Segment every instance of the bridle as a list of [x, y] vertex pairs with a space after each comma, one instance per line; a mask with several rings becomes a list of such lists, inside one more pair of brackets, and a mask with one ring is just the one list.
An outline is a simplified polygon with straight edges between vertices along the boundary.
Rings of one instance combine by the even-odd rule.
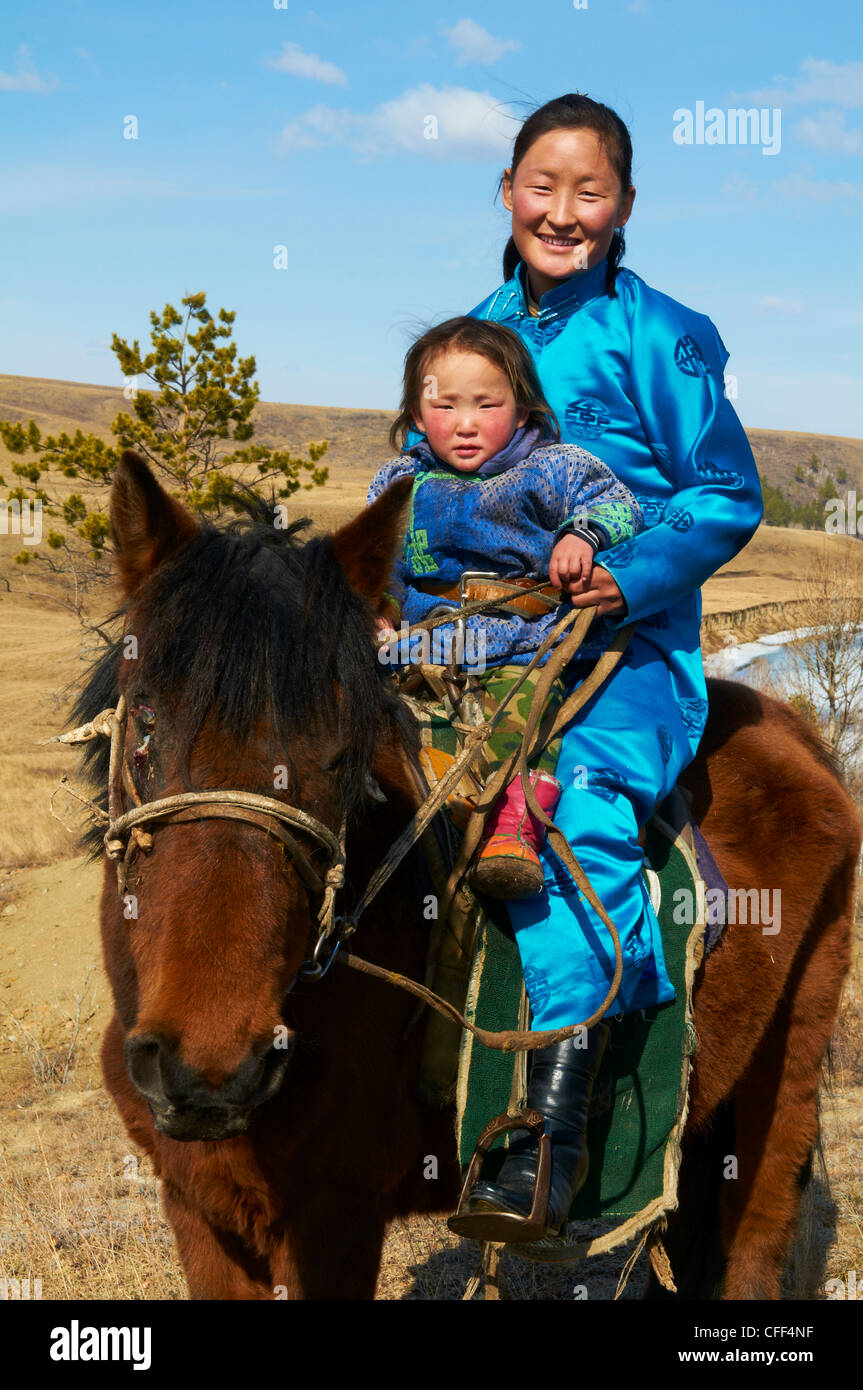
[[[313, 899], [318, 899], [316, 942], [294, 979], [320, 981], [337, 957], [346, 965], [407, 991], [466, 1029], [485, 1045], [503, 1051], [529, 1051], [561, 1041], [602, 1018], [616, 995], [623, 974], [619, 935], [562, 833], [540, 807], [527, 779], [527, 748], [536, 751], [540, 738], [543, 746], [568, 723], [611, 673], [629, 640], [636, 623], [621, 628], [579, 688], [567, 697], [551, 724], [538, 728], [545, 698], [552, 683], [578, 651], [595, 608], [572, 609], [543, 640], [491, 718], [477, 727], [453, 723], [464, 739], [462, 748], [431, 793], [426, 788], [414, 817], [390, 847], [354, 907], [344, 916], [335, 915], [335, 897], [345, 883], [345, 817], [337, 834], [307, 812], [271, 797], [227, 789], [185, 793], [144, 803], [139, 794], [124, 753], [128, 713], [125, 697], [79, 728], [44, 741], [78, 745], [99, 737], [109, 737], [108, 812], [71, 788], [65, 776], [59, 785], [85, 804], [107, 826], [104, 836], [105, 853], [117, 866], [118, 894], [125, 900], [128, 869], [137, 852], [150, 853], [154, 837], [144, 826], [222, 817], [244, 821], [275, 837], [282, 845]], [[514, 770], [519, 772], [529, 808], [548, 828], [550, 841], [577, 885], [610, 930], [615, 954], [615, 972], [605, 999], [587, 1021], [551, 1030], [487, 1030], [466, 1019], [453, 1004], [422, 984], [338, 949], [355, 932], [359, 918], [430, 824], [504, 714], [505, 708], [543, 656], [551, 656], [535, 689], [524, 743], [500, 767], [478, 800], [459, 855], [465, 863], [478, 838], [480, 822]], [[321, 877], [294, 836], [296, 829], [305, 832], [326, 849], [330, 863]], [[457, 612], [461, 618], [496, 609], [507, 596], [464, 604]], [[412, 626], [411, 632], [452, 621], [452, 610]], [[464, 866], [457, 862], [444, 891], [444, 912]], [[123, 811], [118, 788], [123, 787], [136, 803], [130, 811]], [[146, 753], [149, 734], [134, 758]], [[503, 588], [516, 589], [507, 580]]]
[[[125, 696], [121, 694], [115, 708], [105, 709], [92, 720], [55, 740], [75, 747], [98, 737], [110, 738], [107, 813], [90, 801], [86, 804], [107, 824], [103, 840], [107, 857], [116, 863], [118, 894], [125, 902], [130, 865], [138, 852], [150, 853], [154, 839], [147, 825], [198, 821], [211, 818], [238, 820], [250, 824], [278, 840], [302, 880], [312, 900], [316, 903], [316, 939], [310, 955], [300, 967], [299, 976], [312, 981], [322, 978], [331, 963], [340, 942], [340, 920], [335, 913], [335, 899], [345, 879], [345, 822], [343, 818], [338, 836], [310, 813], [269, 796], [229, 789], [193, 791], [144, 802], [139, 793], [124, 752], [129, 712]], [[322, 876], [318, 873], [295, 836], [296, 831], [304, 832], [326, 850], [329, 862]], [[121, 786], [136, 804], [124, 812], [120, 793]]]

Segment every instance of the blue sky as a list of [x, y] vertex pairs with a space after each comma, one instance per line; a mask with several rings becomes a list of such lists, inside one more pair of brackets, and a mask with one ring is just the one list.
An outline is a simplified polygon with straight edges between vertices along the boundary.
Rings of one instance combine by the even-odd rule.
[[[263, 398], [288, 402], [391, 409], [397, 404], [403, 355], [416, 329], [467, 310], [496, 288], [510, 220], [495, 190], [520, 123], [535, 105], [577, 89], [615, 106], [632, 130], [637, 199], [627, 231], [627, 264], [657, 288], [713, 317], [730, 353], [741, 419], [752, 426], [863, 436], [863, 271], [863, 14], [846, 0], [725, 0], [609, 0], [461, 1], [420, 7], [382, 0], [370, 5], [270, 0], [117, 4], [115, 0], [31, 0], [5, 12], [0, 42], [0, 134], [3, 151], [0, 203], [0, 372], [121, 385], [110, 333], [146, 340], [150, 310], [204, 288], [210, 307], [236, 310], [235, 337], [243, 354], [255, 353]], [[764, 144], [677, 144], [675, 111], [746, 106], [772, 114]], [[438, 139], [422, 136], [427, 115], [438, 118]], [[287, 270], [273, 266], [276, 246], [287, 247]], [[129, 115], [137, 119], [137, 139], [123, 138]]]

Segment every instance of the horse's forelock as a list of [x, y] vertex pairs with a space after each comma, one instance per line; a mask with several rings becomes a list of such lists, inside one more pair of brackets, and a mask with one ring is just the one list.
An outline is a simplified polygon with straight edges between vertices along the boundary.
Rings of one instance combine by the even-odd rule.
[[[72, 715], [79, 724], [117, 702], [121, 664], [128, 656], [128, 636], [136, 638], [134, 684], [172, 711], [172, 733], [183, 764], [205, 719], [211, 715], [233, 744], [264, 723], [272, 726], [274, 742], [288, 746], [295, 735], [325, 723], [337, 730], [346, 750], [339, 774], [348, 804], [358, 802], [373, 755], [377, 730], [387, 712], [394, 713], [395, 701], [385, 688], [381, 667], [373, 660], [369, 609], [350, 587], [334, 555], [330, 537], [299, 540], [303, 522], [280, 532], [259, 515], [221, 529], [206, 523], [177, 556], [157, 569], [135, 601], [114, 616], [125, 618], [126, 634], [111, 645], [92, 669]], [[84, 753], [89, 774], [101, 793], [107, 778], [107, 746], [102, 740]], [[101, 850], [101, 831], [97, 828], [87, 838]]]

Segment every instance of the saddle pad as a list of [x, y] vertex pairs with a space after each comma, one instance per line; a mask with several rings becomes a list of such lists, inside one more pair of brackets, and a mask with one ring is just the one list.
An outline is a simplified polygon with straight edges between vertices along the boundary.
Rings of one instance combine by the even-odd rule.
[[[590, 1167], [587, 1181], [577, 1195], [564, 1236], [510, 1248], [523, 1257], [544, 1260], [574, 1259], [611, 1249], [648, 1228], [676, 1206], [681, 1137], [687, 1114], [690, 1065], [695, 1046], [691, 999], [694, 976], [703, 956], [705, 932], [704, 899], [682, 802], [670, 799], [662, 808], [677, 815], [676, 825], [655, 817], [648, 827], [647, 857], [659, 876], [662, 896], [659, 917], [667, 967], [676, 992], [675, 1001], [613, 1019], [611, 1041], [595, 1087], [588, 1128]], [[518, 951], [503, 903], [484, 900], [485, 915], [479, 933], [468, 991], [466, 1016], [478, 1025], [492, 1030], [527, 1027], [528, 1011]], [[481, 1045], [465, 1030], [460, 1052], [457, 1092], [457, 1133], [462, 1170], [466, 1169], [481, 1129], [497, 1114], [523, 1107], [526, 1087], [527, 1055], [495, 1052]], [[503, 1159], [508, 1136], [501, 1136], [486, 1158], [483, 1173], [492, 1180]], [[615, 1222], [611, 1230], [593, 1239], [579, 1236], [578, 1223], [598, 1218]], [[683, 903], [692, 904], [692, 911], [680, 911]]]

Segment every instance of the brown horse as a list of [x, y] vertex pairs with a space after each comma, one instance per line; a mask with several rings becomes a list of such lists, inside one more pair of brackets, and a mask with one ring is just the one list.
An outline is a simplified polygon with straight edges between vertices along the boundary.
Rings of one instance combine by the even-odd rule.
[[[416, 1005], [409, 995], [335, 964], [318, 983], [295, 978], [315, 939], [316, 896], [278, 836], [247, 820], [197, 818], [154, 824], [129, 862], [124, 899], [108, 865], [101, 908], [104, 951], [116, 1007], [101, 1053], [105, 1079], [132, 1139], [153, 1158], [193, 1298], [372, 1298], [387, 1221], [401, 1214], [452, 1211], [459, 1186], [451, 1113], [426, 1105], [416, 1088], [422, 1028], [407, 1029]], [[123, 755], [114, 768], [114, 808], [194, 790], [229, 788], [265, 795], [300, 808], [336, 833], [345, 818], [347, 878], [341, 899], [350, 906], [417, 805], [404, 754], [416, 733], [374, 656], [371, 621], [400, 538], [406, 495], [399, 484], [334, 536], [302, 540], [271, 525], [271, 514], [223, 529], [197, 522], [159, 487], [141, 459], [127, 453], [113, 482], [112, 520], [124, 601], [125, 637], [99, 662], [77, 707], [78, 722], [125, 697], [129, 713]], [[789, 709], [732, 683], [714, 682], [707, 734], [686, 779], [702, 826], [731, 887], [782, 890], [781, 931], [767, 936], [758, 926], [732, 925], [701, 971], [695, 1004], [699, 1039], [678, 1218], [668, 1230], [667, 1249], [683, 1296], [776, 1299], [798, 1207], [798, 1179], [816, 1142], [818, 1081], [846, 970], [860, 829], [855, 812], [815, 734]], [[427, 936], [419, 856], [411, 852], [360, 920], [357, 953], [416, 979], [424, 976]], [[318, 840], [290, 831], [322, 874], [326, 858]], [[90, 759], [89, 774], [105, 786], [109, 761], [103, 745]], [[724, 1180], [722, 1163], [730, 1152], [739, 1160], [736, 1180]]]

